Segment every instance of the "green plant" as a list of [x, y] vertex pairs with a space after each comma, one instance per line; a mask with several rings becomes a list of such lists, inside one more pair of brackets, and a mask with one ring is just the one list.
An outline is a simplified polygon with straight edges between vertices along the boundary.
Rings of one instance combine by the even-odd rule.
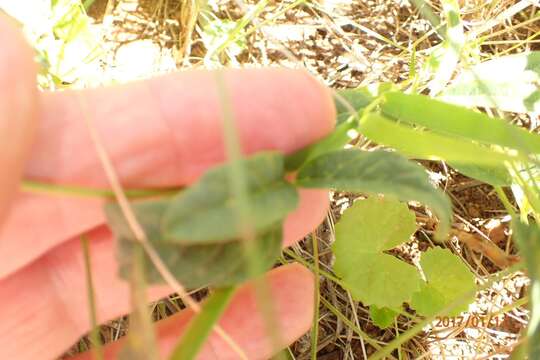
[[[375, 91], [364, 89], [343, 91], [341, 98], [351, 99], [356, 113], [348, 114], [350, 107], [338, 106], [339, 123], [334, 133], [318, 143], [289, 156], [276, 153], [261, 153], [211, 170], [194, 185], [177, 193], [154, 191], [150, 199], [133, 200], [132, 207], [151, 243], [174, 276], [186, 287], [210, 286], [215, 287], [234, 286], [269, 269], [280, 254], [282, 221], [296, 207], [298, 187], [334, 189], [372, 195], [368, 200], [358, 202], [346, 212], [337, 230], [335, 270], [357, 299], [372, 307], [371, 315], [380, 326], [387, 326], [401, 310], [400, 305], [406, 301], [421, 314], [429, 316], [440, 313], [459, 297], [462, 303], [451, 311], [459, 311], [470, 301], [474, 286], [471, 275], [459, 260], [446, 250], [434, 249], [424, 254], [420, 263], [426, 281], [421, 279], [417, 269], [383, 252], [407, 241], [415, 229], [414, 219], [405, 206], [396, 201], [419, 201], [429, 206], [440, 219], [437, 234], [440, 241], [445, 238], [451, 223], [451, 205], [444, 193], [433, 186], [424, 168], [391, 151], [379, 150], [342, 149], [349, 139], [347, 133], [352, 129], [382, 145], [390, 146], [412, 158], [445, 160], [459, 168], [473, 169], [469, 173], [484, 180], [493, 181], [486, 173], [493, 169], [510, 176], [513, 163], [536, 165], [534, 154], [540, 147], [540, 137], [499, 119], [492, 119], [480, 113], [419, 95], [408, 95], [390, 86], [381, 86]], [[141, 247], [118, 206], [111, 202], [106, 209], [110, 224], [120, 241], [119, 252], [123, 276], [128, 278], [133, 266], [133, 256]], [[244, 230], [238, 220], [239, 208], [247, 206], [247, 218], [258, 246], [256, 269], [250, 268], [250, 259], [246, 258], [241, 242]], [[238, 167], [245, 173], [245, 197], [242, 201], [233, 189], [231, 173]], [[163, 281], [146, 254], [143, 259], [144, 276], [151, 282]], [[387, 294], [389, 287], [385, 274], [392, 274], [393, 284], [400, 283]], [[286, 174], [291, 171], [299, 171], [294, 181], [286, 181]], [[193, 326], [202, 335], [209, 333], [207, 327]], [[384, 200], [377, 199], [377, 194], [386, 194]], [[354, 231], [355, 225], [362, 229], [360, 234]]]
[[[420, 201], [433, 210], [440, 219], [436, 239], [444, 240], [453, 220], [449, 199], [431, 184], [425, 170], [408, 159], [444, 161], [464, 174], [495, 186], [501, 195], [501, 186], [512, 186], [522, 214], [514, 217], [514, 229], [519, 246], [528, 255], [526, 259], [532, 281], [531, 302], [533, 309], [528, 335], [532, 340], [539, 337], [538, 262], [538, 229], [528, 215], [540, 220], [540, 197], [537, 155], [540, 149], [540, 137], [510, 124], [505, 120], [415, 94], [419, 87], [420, 77], [411, 69], [411, 83], [338, 91], [338, 127], [327, 138], [292, 155], [265, 153], [234, 161], [208, 172], [198, 183], [187, 189], [169, 191], [128, 189], [134, 211], [159, 255], [180, 282], [189, 287], [210, 286], [217, 289], [178, 346], [175, 358], [193, 358], [230, 299], [236, 285], [260, 274], [272, 266], [280, 253], [282, 220], [297, 206], [297, 188], [320, 188], [342, 190], [370, 196], [365, 200], [360, 200], [344, 213], [338, 226], [335, 247], [337, 281], [352, 292], [355, 299], [369, 305], [371, 318], [382, 328], [392, 325], [404, 302], [429, 320], [436, 315], [456, 313], [464, 309], [474, 296], [475, 288], [472, 275], [455, 255], [438, 247], [422, 254], [418, 269], [385, 252], [407, 241], [416, 228], [414, 216], [401, 201]], [[430, 16], [444, 41], [434, 50], [425, 67], [430, 95], [458, 105], [484, 107], [514, 112], [540, 111], [540, 97], [538, 88], [540, 56], [536, 53], [504, 57], [474, 66], [447, 86], [469, 44], [465, 42], [457, 0], [442, 1], [445, 24]], [[228, 51], [232, 59], [245, 45], [246, 25], [266, 6], [264, 1], [238, 22], [208, 21], [202, 28], [204, 42], [209, 51], [207, 61], [218, 59], [221, 52]], [[78, 1], [55, 1], [51, 4], [59, 15], [52, 31], [63, 49], [52, 57], [65, 61], [65, 48], [87, 37], [88, 23]], [[128, 279], [133, 271], [135, 254], [143, 252], [118, 205], [111, 203], [106, 207], [109, 220], [120, 241], [119, 254], [122, 261], [122, 275]], [[350, 140], [351, 130], [361, 134], [365, 143], [370, 141], [390, 149], [371, 151], [343, 148]], [[258, 248], [247, 257], [242, 244], [245, 221], [249, 224]], [[71, 188], [57, 189], [46, 186], [40, 189], [112, 198], [112, 192]], [[143, 255], [144, 276], [153, 283], [163, 281], [148, 257]], [[64, 64], [47, 73], [59, 85], [69, 77], [70, 69]], [[245, 197], [233, 190], [238, 168], [244, 173]], [[531, 340], [530, 357], [538, 357], [538, 349]], [[42, 184], [27, 182], [26, 189], [38, 190]], [[294, 181], [283, 180], [293, 171], [298, 173]], [[47, 64], [49, 53], [43, 53], [42, 60]]]
[[[443, 240], [450, 226], [450, 203], [443, 193], [432, 186], [425, 170], [392, 151], [366, 151], [342, 148], [348, 141], [347, 131], [354, 129], [376, 143], [389, 146], [414, 159], [444, 160], [472, 176], [499, 185], [500, 179], [491, 177], [492, 173], [503, 174], [504, 178], [512, 178], [512, 164], [536, 166], [537, 162], [533, 154], [540, 150], [540, 137], [500, 119], [491, 118], [481, 113], [419, 95], [408, 95], [390, 86], [383, 86], [375, 91], [364, 89], [343, 92], [343, 96], [352, 101], [356, 113], [346, 117], [347, 107], [338, 106], [340, 122], [335, 132], [320, 142], [287, 157], [274, 153], [254, 155], [235, 164], [245, 170], [250, 220], [258, 240], [268, 250], [260, 253], [258, 274], [270, 267], [279, 254], [280, 230], [283, 219], [295, 207], [296, 187], [336, 189], [374, 195], [383, 194], [404, 201], [416, 200], [430, 206], [441, 220], [438, 230], [438, 238]], [[229, 174], [235, 163], [211, 171], [192, 187], [171, 198], [132, 203], [152, 241], [176, 276], [188, 286], [210, 285], [215, 286], [233, 285], [248, 279], [247, 263], [240, 246], [241, 230], [235, 221], [241, 201], [230, 192]], [[427, 282], [421, 280], [417, 269], [383, 252], [407, 240], [415, 225], [402, 206], [401, 216], [409, 217], [409, 225], [391, 242], [370, 247], [370, 240], [381, 239], [380, 234], [369, 234], [370, 227], [385, 227], [380, 216], [364, 223], [364, 238], [353, 237], [354, 231], [346, 230], [348, 218], [359, 224], [367, 217], [344, 214], [345, 223], [339, 224], [336, 246], [336, 273], [342, 277], [346, 286], [352, 283], [353, 295], [368, 305], [374, 305], [372, 316], [381, 324], [389, 324], [403, 302], [407, 302], [420, 313], [429, 316], [442, 311], [459, 297], [462, 303], [450, 313], [460, 312], [471, 299], [474, 287], [472, 276], [460, 261], [447, 251], [440, 249], [431, 250], [424, 254], [420, 263]], [[138, 244], [130, 240], [129, 230], [113, 204], [108, 209], [111, 224], [122, 240], [121, 254]], [[396, 203], [383, 203], [379, 209], [371, 196], [369, 201], [358, 202], [350, 211], [366, 206], [370, 214], [385, 213], [401, 207]], [[385, 288], [384, 271], [394, 274], [407, 274], [401, 280], [404, 286], [394, 288], [395, 292], [388, 294], [380, 290]], [[297, 178], [291, 183], [284, 180], [287, 171], [298, 170]], [[339, 249], [350, 247], [355, 242], [354, 252], [340, 254]], [[358, 279], [380, 279], [362, 286]], [[346, 266], [346, 258], [363, 267]], [[221, 224], [217, 233], [206, 224]], [[149, 279], [156, 281], [159, 277], [150, 270]], [[209, 267], [210, 259], [217, 259], [215, 268]], [[187, 269], [199, 269], [196, 276]], [[399, 225], [404, 227], [407, 222], [400, 221]], [[346, 281], [351, 275], [356, 281]]]

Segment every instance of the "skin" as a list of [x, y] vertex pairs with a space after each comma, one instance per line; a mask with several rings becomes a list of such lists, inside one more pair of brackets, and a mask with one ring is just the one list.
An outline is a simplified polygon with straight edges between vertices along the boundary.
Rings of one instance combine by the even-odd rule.
[[[18, 190], [21, 178], [71, 185], [108, 187], [107, 181], [82, 118], [87, 115], [98, 130], [102, 141], [125, 187], [153, 187], [186, 185], [192, 183], [207, 169], [225, 160], [221, 123], [222, 113], [213, 73], [202, 71], [179, 73], [127, 85], [75, 92], [37, 93], [35, 82], [36, 67], [31, 50], [14, 24], [0, 15], [0, 168], [0, 359], [52, 359], [62, 354], [90, 329], [80, 234], [87, 233], [91, 241], [90, 248], [99, 322], [103, 322], [130, 312], [128, 286], [116, 276], [117, 265], [114, 254], [114, 240], [105, 222], [101, 200], [59, 197], [22, 193]], [[329, 92], [304, 72], [279, 69], [260, 70], [230, 70], [225, 76], [243, 151], [249, 153], [265, 150], [278, 150], [289, 154], [328, 134], [334, 127], [335, 110]], [[288, 265], [270, 271], [267, 276], [284, 347], [309, 330], [313, 311], [313, 275], [300, 265]], [[266, 336], [250, 283], [246, 284], [237, 293], [221, 321], [223, 327], [253, 359], [265, 359], [275, 353]], [[326, 191], [302, 190], [299, 208], [287, 218], [284, 227], [284, 246], [290, 245], [308, 233], [323, 220], [329, 202]], [[162, 356], [169, 353], [192, 315], [189, 309], [156, 324]], [[219, 337], [213, 334], [200, 355], [200, 359], [233, 359], [238, 358]], [[169, 294], [170, 289], [162, 286], [149, 289], [149, 299], [156, 300]], [[106, 346], [107, 358], [115, 358], [122, 341]], [[77, 358], [90, 359], [90, 354], [82, 354]]]

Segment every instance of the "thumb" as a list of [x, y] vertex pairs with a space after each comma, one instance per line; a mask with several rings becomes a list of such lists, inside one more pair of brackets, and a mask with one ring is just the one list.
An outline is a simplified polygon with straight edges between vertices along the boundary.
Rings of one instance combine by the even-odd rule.
[[19, 183], [34, 135], [36, 127], [38, 97], [36, 83], [36, 76], [37, 66], [33, 60], [34, 54], [15, 22], [0, 12], [0, 42], [1, 46], [0, 53], [0, 224], [7, 211], [9, 203], [16, 191]]

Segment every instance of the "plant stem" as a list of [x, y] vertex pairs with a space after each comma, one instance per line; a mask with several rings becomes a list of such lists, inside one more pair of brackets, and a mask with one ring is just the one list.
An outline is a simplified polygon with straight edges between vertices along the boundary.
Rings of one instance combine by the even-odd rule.
[[[107, 189], [86, 187], [70, 185], [63, 185], [38, 181], [32, 180], [23, 180], [21, 183], [21, 189], [23, 192], [58, 196], [64, 196], [88, 198], [97, 198], [114, 199], [115, 195], [113, 190]], [[162, 196], [172, 196], [182, 190], [182, 186], [177, 188], [149, 189], [129, 189], [125, 190], [126, 196], [131, 199], [151, 197]]]
[[81, 235], [81, 243], [83, 250], [84, 261], [88, 303], [91, 326], [92, 328], [89, 336], [92, 344], [92, 351], [94, 360], [104, 360], [104, 356], [97, 319], [97, 315], [95, 297], [91, 267], [91, 258], [89, 246], [89, 238], [85, 235]]
[[319, 320], [320, 289], [319, 257], [318, 240], [317, 234], [315, 229], [312, 234], [313, 255], [314, 259], [315, 276], [314, 299], [314, 309], [313, 324], [311, 334], [311, 360], [317, 360], [318, 344]]

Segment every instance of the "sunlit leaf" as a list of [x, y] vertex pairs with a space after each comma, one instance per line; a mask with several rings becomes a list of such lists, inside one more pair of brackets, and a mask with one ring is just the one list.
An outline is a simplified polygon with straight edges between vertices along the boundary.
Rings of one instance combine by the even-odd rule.
[[476, 288], [474, 276], [462, 261], [448, 250], [440, 248], [433, 248], [422, 254], [420, 263], [427, 281], [421, 288], [419, 292], [413, 295], [411, 306], [419, 313], [426, 316], [434, 315], [438, 313], [456, 302], [460, 302], [459, 306], [454, 307], [443, 315], [456, 315], [466, 310], [468, 306], [474, 299], [474, 291]]
[[430, 183], [429, 178], [424, 168], [394, 153], [383, 151], [366, 152], [355, 149], [347, 149], [324, 154], [311, 160], [300, 169], [297, 179], [298, 186], [313, 188], [330, 188], [345, 191], [390, 195], [404, 201], [409, 201], [413, 200], [421, 202], [429, 206], [434, 210], [441, 220], [440, 230], [443, 234], [449, 229], [450, 221], [452, 214], [450, 202], [443, 192], [437, 189]]
[[404, 203], [374, 196], [364, 200], [356, 201], [351, 207], [346, 210], [336, 227], [336, 239], [341, 242], [346, 241], [350, 246], [348, 250], [353, 257], [355, 252], [362, 253], [376, 253], [391, 249], [409, 240], [412, 235], [417, 230], [415, 214], [410, 211], [405, 203]]
[[441, 92], [449, 82], [459, 62], [462, 49], [465, 43], [465, 37], [461, 20], [459, 4], [457, 0], [441, 0], [442, 9], [446, 21], [446, 25], [444, 35], [444, 40], [432, 55], [428, 62], [428, 70], [434, 73], [433, 79], [429, 82], [428, 87], [430, 90], [430, 95], [433, 96]]
[[353, 256], [349, 248], [343, 251], [335, 249], [336, 254], [336, 259], [335, 270], [337, 274], [343, 277], [343, 280], [354, 299], [360, 301], [367, 306], [375, 304], [380, 307], [396, 308], [411, 300], [412, 296], [419, 288], [421, 279], [416, 268], [390, 255], [382, 253], [358, 253]]
[[384, 114], [413, 125], [421, 126], [441, 134], [462, 138], [488, 144], [503, 146], [518, 150], [525, 154], [532, 153], [540, 153], [540, 135], [531, 133], [520, 127], [511, 124], [501, 118], [491, 118], [485, 114], [468, 109], [463, 107], [434, 100], [422, 95], [410, 95], [397, 92], [392, 92], [384, 94], [385, 100], [382, 106]]
[[432, 160], [445, 160], [451, 162], [462, 164], [491, 165], [490, 166], [503, 164], [506, 161], [515, 161], [517, 158], [504, 153], [495, 151], [485, 146], [482, 146], [471, 141], [427, 131], [421, 130], [404, 124], [398, 123], [378, 114], [369, 114], [363, 118], [363, 121], [360, 127], [360, 132], [373, 141], [382, 145], [390, 146], [409, 156], [421, 159]]
[[344, 213], [340, 221], [336, 226], [336, 240], [332, 247], [336, 258], [334, 269], [337, 275], [341, 277], [353, 297], [367, 306], [374, 305], [378, 307], [398, 308], [405, 302], [410, 300], [413, 293], [417, 291], [421, 280], [416, 268], [392, 256], [381, 252], [404, 242], [408, 241], [416, 229], [415, 218], [406, 205], [399, 202], [386, 199], [379, 199], [374, 197], [367, 200], [358, 201]]
[[470, 107], [476, 106], [481, 107], [495, 107], [505, 111], [524, 113], [525, 112], [540, 112], [540, 51], [499, 57], [475, 66], [458, 76], [451, 86], [445, 89], [441, 95], [442, 100]]

